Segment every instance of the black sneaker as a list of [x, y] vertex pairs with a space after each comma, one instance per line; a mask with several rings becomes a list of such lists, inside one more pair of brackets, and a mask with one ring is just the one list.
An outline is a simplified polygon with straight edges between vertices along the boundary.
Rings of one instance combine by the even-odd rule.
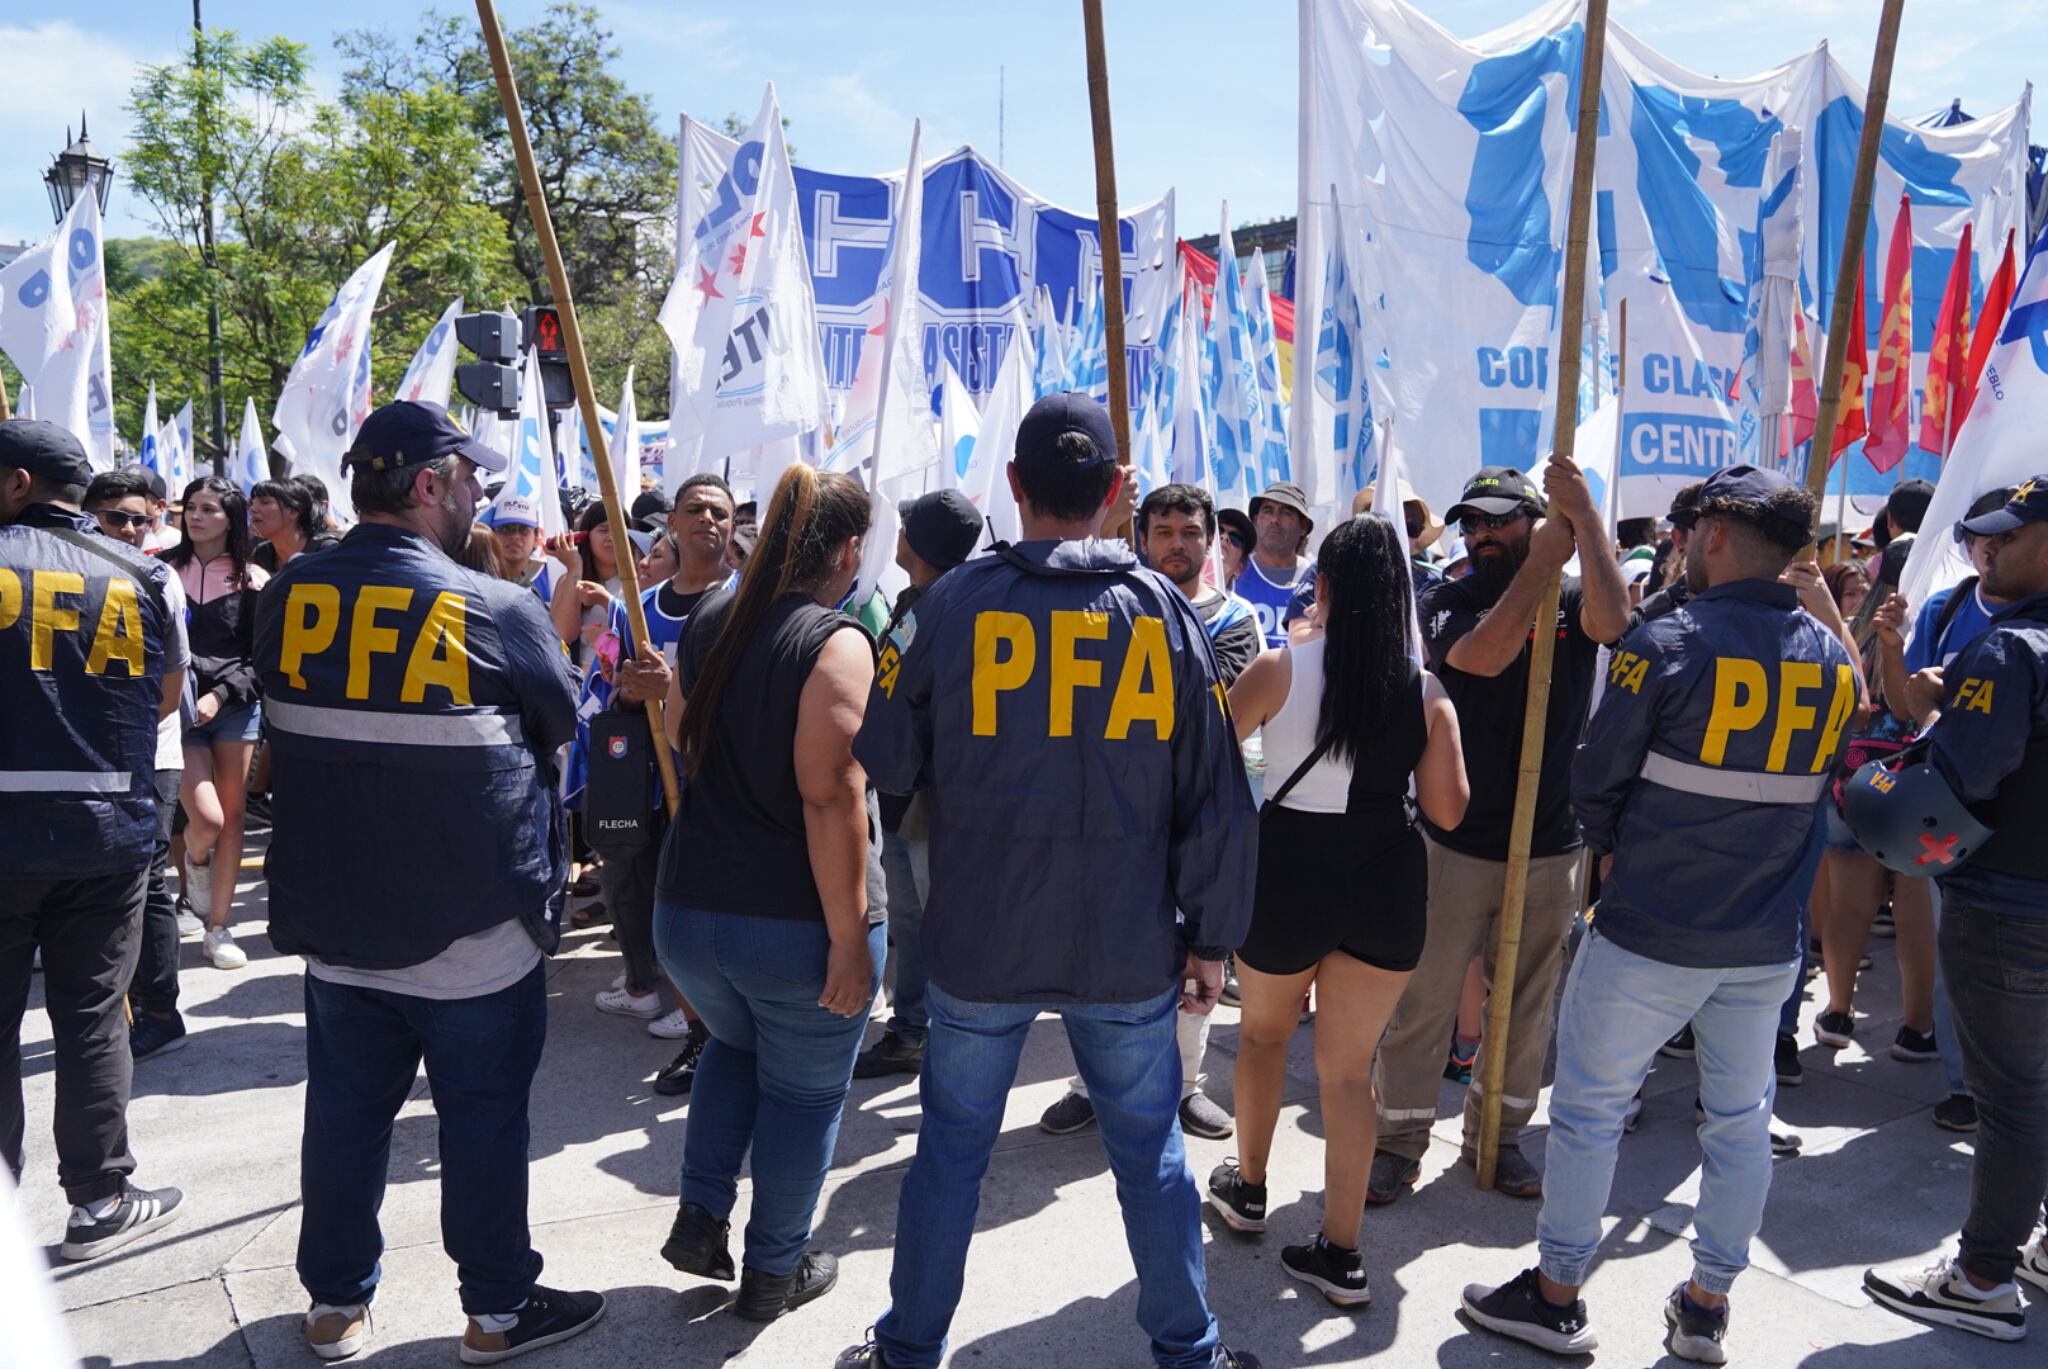
[[1933, 1031], [1922, 1033], [1902, 1024], [1888, 1052], [1893, 1059], [1909, 1063], [1924, 1063], [1936, 1060], [1940, 1057]]
[[1262, 1369], [1261, 1361], [1250, 1352], [1232, 1349], [1226, 1345], [1219, 1344], [1210, 1369]]
[[1696, 1044], [1693, 1029], [1689, 1023], [1658, 1048], [1658, 1054], [1674, 1059], [1692, 1059], [1696, 1053]]
[[[1782, 1132], [1773, 1129], [1768, 1132], [1769, 1143], [1772, 1156], [1780, 1159], [1796, 1157], [1802, 1152], [1803, 1139], [1798, 1133]], [[1701, 1099], [1696, 1094], [1693, 1115], [1697, 1124], [1703, 1124], [1708, 1118]]]
[[2010, 1282], [1977, 1296], [1951, 1260], [1943, 1256], [1924, 1270], [1879, 1272], [1875, 1269], [1866, 1270], [1863, 1287], [1873, 1300], [1903, 1314], [2002, 1341], [2019, 1341], [2025, 1334], [2025, 1316], [2015, 1283]]
[[1420, 1176], [1420, 1162], [1383, 1151], [1375, 1151], [1368, 1180], [1367, 1205], [1388, 1205], [1397, 1201], [1403, 1192], [1414, 1187]]
[[1476, 1057], [1476, 1046], [1470, 1053], [1460, 1056], [1455, 1039], [1448, 1051], [1443, 1073], [1444, 1080], [1468, 1086], [1472, 1079], [1472, 1072]]
[[923, 1042], [909, 1039], [894, 1032], [887, 1032], [873, 1045], [859, 1054], [854, 1064], [853, 1077], [857, 1079], [871, 1079], [901, 1074], [916, 1075], [920, 1072], [924, 1046]]
[[1541, 1294], [1537, 1270], [1532, 1267], [1497, 1289], [1475, 1284], [1466, 1286], [1461, 1303], [1468, 1316], [1480, 1326], [1560, 1355], [1586, 1354], [1597, 1348], [1598, 1338], [1588, 1319], [1586, 1307], [1582, 1298], [1567, 1306], [1552, 1305]]
[[123, 1181], [119, 1204], [105, 1218], [93, 1219], [84, 1206], [73, 1206], [59, 1254], [66, 1261], [82, 1261], [106, 1254], [176, 1220], [181, 1210], [182, 1192], [174, 1187], [146, 1191]]
[[1850, 1012], [1829, 1010], [1819, 1015], [1815, 1022], [1815, 1037], [1821, 1045], [1834, 1049], [1841, 1049], [1850, 1044], [1854, 1031], [1854, 1023]]
[[1252, 1184], [1244, 1180], [1237, 1161], [1233, 1158], [1218, 1165], [1212, 1172], [1208, 1180], [1207, 1200], [1229, 1227], [1242, 1233], [1255, 1234], [1264, 1232], [1267, 1202], [1266, 1186], [1262, 1184]]
[[1685, 1285], [1680, 1283], [1667, 1300], [1664, 1311], [1671, 1352], [1681, 1358], [1697, 1362], [1721, 1364], [1726, 1362], [1726, 1351], [1723, 1345], [1729, 1318], [1727, 1306], [1711, 1309], [1700, 1307], [1686, 1296]]
[[188, 1035], [180, 1014], [174, 1011], [166, 1018], [147, 1013], [140, 1013], [135, 1017], [130, 1034], [131, 1058], [136, 1061], [178, 1050], [187, 1045]]
[[1085, 1095], [1070, 1092], [1046, 1110], [1038, 1124], [1041, 1130], [1053, 1135], [1066, 1135], [1080, 1130], [1096, 1121], [1092, 1103]]
[[1778, 1083], [1782, 1086], [1791, 1087], [1803, 1084], [1804, 1068], [1799, 1053], [1799, 1047], [1795, 1035], [1781, 1032], [1777, 1037], [1774, 1053], [1774, 1067]]
[[773, 1275], [748, 1267], [743, 1270], [739, 1289], [733, 1304], [735, 1314], [750, 1321], [769, 1322], [828, 1293], [838, 1282], [837, 1258], [827, 1253], [812, 1251], [805, 1253], [790, 1274]]
[[1363, 1306], [1372, 1301], [1360, 1251], [1334, 1246], [1319, 1234], [1311, 1244], [1284, 1246], [1280, 1259], [1288, 1274], [1318, 1289], [1331, 1304], [1342, 1307]]
[[525, 1305], [512, 1314], [518, 1319], [508, 1331], [486, 1333], [473, 1318], [470, 1322], [458, 1350], [461, 1362], [472, 1364], [492, 1364], [571, 1338], [590, 1328], [601, 1318], [607, 1305], [604, 1295], [595, 1291], [567, 1292], [534, 1285]]
[[704, 1047], [709, 1038], [708, 1030], [702, 1028], [700, 1024], [693, 1024], [692, 1030], [676, 1057], [657, 1074], [653, 1082], [653, 1089], [658, 1094], [666, 1096], [688, 1095], [693, 1085], [694, 1078]]
[[870, 1328], [864, 1341], [841, 1352], [834, 1361], [834, 1369], [888, 1369], [879, 1347], [875, 1342], [873, 1328]]
[[1961, 1133], [1972, 1133], [1978, 1129], [1978, 1112], [1973, 1096], [1965, 1093], [1955, 1093], [1936, 1105], [1933, 1110], [1932, 1119], [1935, 1125], [1944, 1129]]
[[729, 1251], [729, 1222], [714, 1216], [699, 1204], [686, 1202], [682, 1204], [672, 1226], [671, 1233], [661, 1249], [662, 1256], [674, 1269], [704, 1278], [725, 1281], [733, 1280], [736, 1272]]

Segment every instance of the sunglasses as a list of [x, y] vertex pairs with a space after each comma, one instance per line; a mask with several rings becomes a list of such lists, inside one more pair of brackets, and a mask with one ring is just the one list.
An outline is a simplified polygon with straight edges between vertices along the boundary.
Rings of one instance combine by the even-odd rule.
[[94, 515], [105, 525], [121, 528], [133, 528], [147, 525], [150, 521], [150, 515], [129, 513], [115, 510], [101, 510]]
[[1468, 536], [1481, 530], [1498, 530], [1511, 525], [1528, 516], [1520, 511], [1502, 515], [1477, 514], [1462, 516], [1459, 521], [1461, 532]]

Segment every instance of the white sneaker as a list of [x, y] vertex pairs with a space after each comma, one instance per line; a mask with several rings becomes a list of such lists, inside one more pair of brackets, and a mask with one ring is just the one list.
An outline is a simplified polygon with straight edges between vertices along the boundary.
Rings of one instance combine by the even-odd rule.
[[622, 988], [598, 993], [595, 997], [595, 1005], [599, 1011], [612, 1014], [632, 1016], [648, 1020], [660, 1018], [664, 1011], [659, 993], [635, 995]]
[[2025, 1318], [2016, 1285], [2009, 1282], [1989, 1291], [1971, 1288], [1951, 1258], [1942, 1257], [1922, 1271], [1865, 1271], [1864, 1290], [1877, 1302], [1905, 1315], [2004, 1341], [2017, 1341], [2025, 1335]]
[[657, 1038], [673, 1040], [687, 1037], [690, 1033], [690, 1020], [681, 1009], [675, 1009], [660, 1017], [649, 1022], [647, 1028], [649, 1035]]
[[208, 927], [204, 935], [202, 946], [204, 954], [215, 967], [225, 970], [243, 969], [248, 963], [248, 955], [236, 944], [230, 927]]
[[611, 982], [609, 987], [613, 990], [622, 990], [626, 988], [627, 982], [627, 974], [622, 970]]
[[195, 864], [188, 860], [185, 866], [186, 878], [185, 897], [193, 912], [203, 922], [211, 917], [213, 899], [213, 872], [211, 863], [203, 865]]
[[344, 1306], [315, 1303], [304, 1317], [303, 1330], [308, 1345], [319, 1359], [332, 1361], [350, 1358], [359, 1352], [374, 1334], [374, 1318], [368, 1303]]
[[2048, 1233], [2044, 1233], [2041, 1237], [2033, 1242], [2023, 1251], [2020, 1263], [2016, 1269], [2016, 1276], [2025, 1280], [2040, 1290], [2044, 1295], [2048, 1295]]

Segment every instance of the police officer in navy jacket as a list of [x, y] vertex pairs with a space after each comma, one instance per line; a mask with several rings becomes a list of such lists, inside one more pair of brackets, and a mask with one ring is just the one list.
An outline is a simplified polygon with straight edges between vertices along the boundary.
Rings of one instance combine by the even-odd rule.
[[177, 1216], [181, 1193], [135, 1189], [125, 1119], [133, 1072], [123, 1002], [138, 961], [143, 907], [156, 830], [155, 757], [158, 722], [178, 706], [183, 671], [165, 668], [168, 568], [103, 534], [79, 509], [92, 470], [75, 436], [51, 423], [16, 419], [0, 422], [0, 1037], [0, 1150], [17, 1179], [22, 1175], [25, 1122], [20, 1083], [19, 1029], [30, 990], [33, 956], [42, 951], [47, 1008], [56, 1038], [58, 1176], [73, 1206], [60, 1254], [76, 1261], [111, 1251]]
[[361, 523], [331, 551], [290, 561], [259, 597], [255, 660], [264, 690], [273, 764], [273, 835], [266, 860], [273, 945], [306, 957], [307, 1088], [298, 1273], [312, 1300], [304, 1334], [322, 1359], [352, 1355], [370, 1336], [382, 1241], [378, 1220], [393, 1122], [423, 1059], [441, 1130], [442, 1232], [470, 1321], [459, 1351], [464, 1362], [487, 1363], [578, 1333], [603, 1311], [601, 1295], [544, 1289], [527, 1226], [528, 1094], [547, 1033], [542, 956], [555, 948], [568, 864], [554, 755], [575, 733], [575, 692], [567, 661], [544, 606], [521, 586], [476, 574], [456, 562], [481, 495], [476, 471], [503, 469], [504, 457], [470, 439], [439, 406], [401, 400], [370, 414], [344, 460]]

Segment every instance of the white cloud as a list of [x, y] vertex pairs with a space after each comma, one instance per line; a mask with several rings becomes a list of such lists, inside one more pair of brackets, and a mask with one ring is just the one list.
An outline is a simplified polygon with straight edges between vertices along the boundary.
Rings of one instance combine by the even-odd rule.
[[678, 15], [658, 5], [624, 0], [603, 0], [600, 21], [612, 31], [629, 60], [635, 48], [649, 48], [686, 55], [695, 74], [733, 71], [742, 65], [742, 56], [737, 43], [737, 25], [731, 20], [715, 17]]
[[[62, 20], [23, 25], [0, 23], [0, 52], [7, 53], [7, 77], [0, 84], [0, 239], [19, 241], [47, 236], [51, 226], [42, 174], [61, 147], [66, 124], [75, 127], [82, 108], [96, 149], [118, 161], [128, 142], [132, 118], [127, 109], [130, 91], [143, 64], [174, 59], [175, 54], [146, 52], [107, 34], [89, 32]], [[109, 224], [116, 234], [141, 231], [143, 221], [116, 181]]]

